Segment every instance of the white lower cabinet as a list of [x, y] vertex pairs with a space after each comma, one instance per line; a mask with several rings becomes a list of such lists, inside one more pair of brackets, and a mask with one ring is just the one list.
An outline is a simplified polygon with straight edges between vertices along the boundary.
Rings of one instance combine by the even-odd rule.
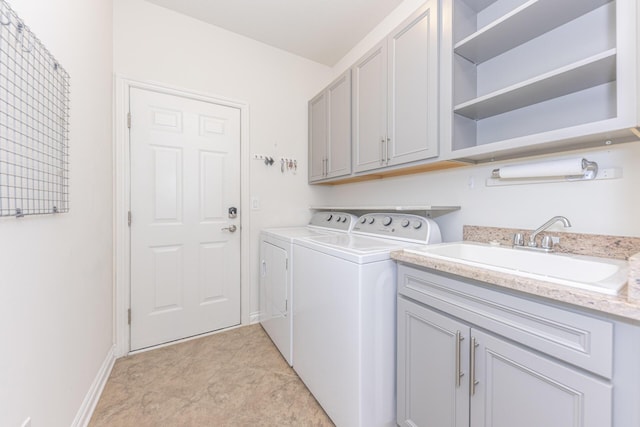
[[[483, 288], [474, 293], [470, 284], [456, 281], [446, 277], [439, 281], [436, 274], [401, 265], [399, 269], [397, 391], [397, 422], [399, 426], [416, 427], [594, 427], [632, 426], [636, 419], [621, 414], [614, 424], [614, 383], [618, 380], [605, 377], [614, 360], [611, 351], [613, 331], [611, 322], [593, 319], [593, 325], [582, 322], [579, 313], [548, 310], [545, 304], [522, 299], [522, 306], [516, 301], [520, 298], [495, 292]], [[571, 346], [569, 338], [574, 333], [594, 341], [585, 345], [604, 347], [609, 360], [593, 354], [597, 363], [578, 361], [590, 370], [606, 373], [604, 377], [572, 365], [554, 354], [553, 347], [541, 344], [537, 349], [535, 339], [545, 340]], [[518, 343], [521, 330], [535, 338]], [[496, 327], [493, 332], [490, 325], [513, 324], [513, 329]], [[637, 378], [638, 370], [634, 367], [627, 373]], [[636, 409], [624, 407], [624, 412], [637, 413]]]
[[467, 325], [403, 298], [398, 298], [398, 352], [397, 421], [400, 426], [416, 427], [465, 427], [469, 425], [469, 385], [467, 372], [469, 359], [469, 351], [463, 351], [463, 347], [468, 347], [470, 330]]
[[289, 254], [286, 248], [288, 243], [279, 242], [275, 239], [271, 239], [262, 234], [260, 244], [260, 272], [259, 285], [260, 321], [263, 327], [288, 363], [292, 364], [290, 302], [290, 285]]
[[597, 427], [610, 426], [612, 418], [612, 388], [610, 384], [559, 363], [492, 335], [472, 328], [470, 348], [471, 357], [469, 379], [476, 384], [470, 386], [471, 405], [470, 427], [488, 426], [499, 427], [567, 427], [572, 426]]

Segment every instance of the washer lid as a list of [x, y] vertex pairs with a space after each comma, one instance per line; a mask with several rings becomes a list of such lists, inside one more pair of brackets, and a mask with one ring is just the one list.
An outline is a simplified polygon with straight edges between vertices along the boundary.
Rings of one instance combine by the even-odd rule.
[[269, 237], [284, 240], [291, 242], [295, 239], [298, 239], [316, 236], [321, 236], [330, 233], [328, 230], [310, 228], [308, 227], [281, 227], [277, 228], [273, 228], [263, 229], [262, 232], [264, 235]]
[[357, 235], [343, 234], [330, 234], [332, 235], [315, 236], [300, 240], [294, 242], [295, 244], [346, 260], [357, 263], [362, 264], [390, 259], [390, 253], [395, 250], [418, 245], [411, 243], [388, 239], [383, 239]]

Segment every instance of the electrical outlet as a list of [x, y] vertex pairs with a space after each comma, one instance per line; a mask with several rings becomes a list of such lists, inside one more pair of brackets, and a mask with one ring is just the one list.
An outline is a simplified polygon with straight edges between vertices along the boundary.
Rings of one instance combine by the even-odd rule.
[[31, 418], [29, 417], [27, 417], [21, 425], [21, 427], [30, 427], [32, 426], [31, 422]]

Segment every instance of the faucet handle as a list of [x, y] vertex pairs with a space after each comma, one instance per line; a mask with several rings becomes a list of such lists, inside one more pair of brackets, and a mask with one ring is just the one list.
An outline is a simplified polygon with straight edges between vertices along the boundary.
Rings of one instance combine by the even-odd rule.
[[550, 250], [553, 248], [554, 242], [552, 236], [546, 235], [542, 238], [541, 247], [544, 249]]
[[515, 233], [513, 236], [513, 245], [516, 246], [523, 246], [524, 244], [524, 237], [523, 233]]

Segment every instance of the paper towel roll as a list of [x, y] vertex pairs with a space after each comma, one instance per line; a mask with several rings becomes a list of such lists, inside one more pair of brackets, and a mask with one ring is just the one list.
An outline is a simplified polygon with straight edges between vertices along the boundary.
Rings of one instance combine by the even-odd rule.
[[583, 158], [573, 158], [571, 159], [557, 160], [544, 162], [501, 167], [498, 171], [498, 178], [524, 178], [547, 177], [570, 176], [584, 175]]

